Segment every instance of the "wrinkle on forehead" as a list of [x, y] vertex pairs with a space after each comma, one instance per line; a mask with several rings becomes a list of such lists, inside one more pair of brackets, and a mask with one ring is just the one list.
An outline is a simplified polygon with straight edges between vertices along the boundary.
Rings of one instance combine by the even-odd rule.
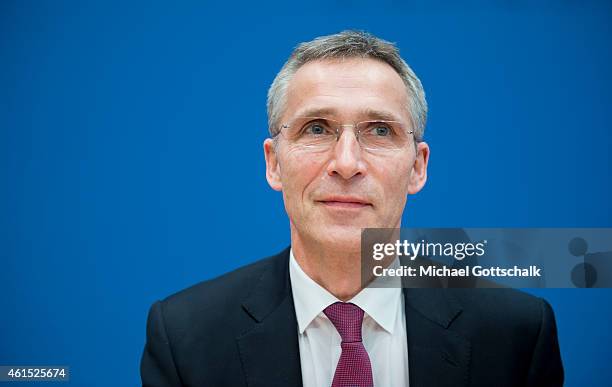
[[351, 58], [340, 61], [336, 60], [321, 60], [309, 62], [301, 67], [295, 74], [289, 84], [287, 95], [287, 102], [284, 119], [294, 116], [300, 111], [315, 110], [329, 110], [338, 118], [346, 114], [354, 118], [358, 116], [365, 117], [379, 111], [382, 115], [398, 117], [394, 120], [409, 120], [407, 91], [401, 78], [390, 65], [378, 60], [369, 58]]

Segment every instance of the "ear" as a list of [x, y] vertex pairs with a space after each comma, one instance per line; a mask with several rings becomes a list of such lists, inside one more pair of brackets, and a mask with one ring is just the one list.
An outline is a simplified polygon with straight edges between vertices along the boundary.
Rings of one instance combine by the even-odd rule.
[[280, 168], [274, 142], [274, 140], [269, 138], [263, 142], [264, 153], [266, 165], [266, 178], [271, 188], [277, 191], [282, 191], [282, 185], [280, 173]]
[[411, 173], [408, 189], [408, 194], [416, 194], [422, 189], [426, 182], [427, 178], [427, 170], [428, 162], [430, 151], [428, 144], [424, 142], [417, 143], [416, 157], [412, 168]]

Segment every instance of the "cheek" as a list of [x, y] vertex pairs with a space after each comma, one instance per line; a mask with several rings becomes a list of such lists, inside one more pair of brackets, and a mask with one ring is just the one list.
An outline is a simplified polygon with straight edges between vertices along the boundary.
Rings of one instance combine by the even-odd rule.
[[310, 185], [317, 177], [320, 171], [320, 166], [317, 162], [312, 160], [312, 157], [308, 157], [298, 152], [294, 152], [285, 155], [280, 161], [281, 171], [281, 178], [283, 186], [283, 194], [286, 199], [294, 205], [296, 200], [301, 201]]
[[384, 170], [384, 191], [387, 202], [402, 205], [405, 203], [408, 192], [410, 178], [411, 168], [408, 167], [411, 160], [402, 160], [404, 159], [391, 163], [387, 163], [388, 167]]

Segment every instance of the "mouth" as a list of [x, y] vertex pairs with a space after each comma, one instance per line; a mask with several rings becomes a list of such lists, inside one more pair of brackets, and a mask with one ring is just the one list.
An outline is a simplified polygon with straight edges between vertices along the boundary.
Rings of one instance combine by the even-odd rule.
[[360, 209], [373, 206], [372, 204], [366, 200], [360, 198], [352, 197], [345, 197], [335, 196], [316, 201], [330, 208], [345, 209]]

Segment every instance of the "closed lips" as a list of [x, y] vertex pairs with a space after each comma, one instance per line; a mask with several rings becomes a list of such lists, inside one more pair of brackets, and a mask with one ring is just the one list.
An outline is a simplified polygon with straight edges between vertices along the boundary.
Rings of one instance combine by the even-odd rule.
[[318, 201], [331, 206], [348, 207], [353, 207], [357, 208], [372, 205], [368, 201], [359, 198], [343, 197], [329, 197]]

